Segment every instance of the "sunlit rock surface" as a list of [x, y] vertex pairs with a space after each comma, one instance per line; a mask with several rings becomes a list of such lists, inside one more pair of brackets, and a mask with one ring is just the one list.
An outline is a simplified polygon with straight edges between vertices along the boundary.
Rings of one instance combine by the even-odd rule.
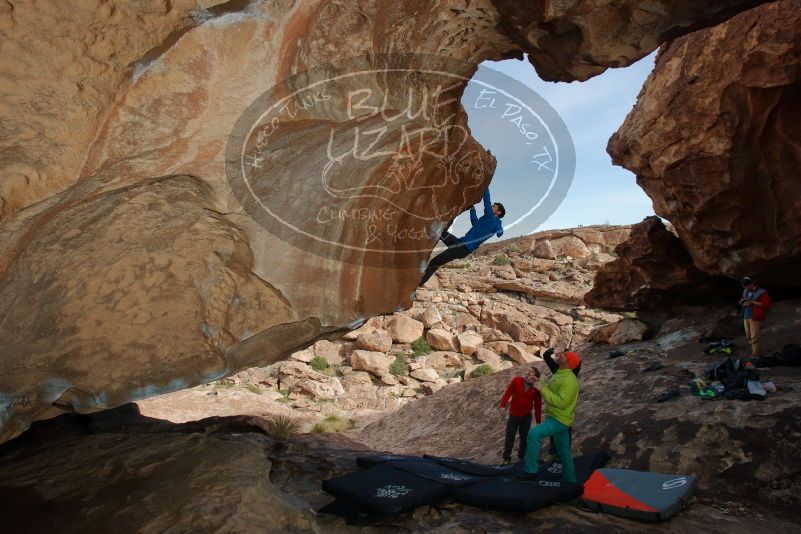
[[[471, 138], [457, 97], [480, 61], [505, 57], [529, 46], [556, 57], [565, 45], [559, 38], [521, 42], [516, 30], [520, 12], [485, 3], [383, 2], [379, 3], [200, 1], [85, 2], [67, 9], [57, 0], [30, 2], [9, 1], [0, 5], [0, 169], [0, 367], [0, 440], [15, 436], [33, 421], [67, 410], [86, 412], [210, 380], [258, 363], [267, 363], [370, 316], [408, 305], [438, 228], [479, 198], [494, 172], [495, 160]], [[631, 52], [601, 55], [592, 64], [622, 66], [653, 50], [668, 35], [659, 25], [635, 24], [624, 35], [606, 34], [611, 19], [597, 18], [604, 31], [586, 33], [599, 48], [633, 47]], [[658, 8], [676, 29], [713, 23], [747, 3], [714, 2], [709, 9], [690, 9], [685, 5]], [[428, 112], [409, 120], [423, 132], [409, 141], [401, 125], [388, 119], [407, 109], [409, 89]], [[455, 83], [402, 71], [387, 75], [388, 67], [438, 67], [444, 57]], [[294, 98], [274, 133], [257, 106]], [[558, 67], [582, 79], [601, 70], [572, 65], [581, 47]], [[231, 184], [231, 171], [246, 167], [259, 184]], [[366, 71], [356, 82], [335, 77], [347, 68]], [[338, 81], [317, 92], [304, 85], [327, 77]], [[373, 89], [372, 101], [354, 101], [353, 90]], [[588, 18], [590, 8], [560, 15], [561, 20]], [[545, 31], [560, 34], [563, 24], [546, 19]], [[268, 139], [269, 155], [248, 151]], [[355, 149], [360, 131], [374, 135]], [[364, 247], [377, 234], [382, 247]], [[627, 16], [631, 9], [622, 2], [618, 8]], [[370, 105], [389, 114], [375, 115]]]
[[798, 287], [801, 282], [801, 210], [798, 170], [801, 166], [801, 1], [788, 0], [773, 2], [734, 17], [727, 23], [677, 39], [663, 48], [635, 108], [611, 140], [608, 148], [614, 162], [636, 172], [639, 183], [653, 200], [656, 213], [670, 220], [697, 267], [708, 273], [737, 277], [751, 274], [770, 287]]

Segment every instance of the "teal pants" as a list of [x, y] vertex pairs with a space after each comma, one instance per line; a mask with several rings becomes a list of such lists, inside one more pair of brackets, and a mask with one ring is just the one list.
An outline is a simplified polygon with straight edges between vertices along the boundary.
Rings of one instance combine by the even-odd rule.
[[568, 431], [569, 427], [551, 417], [546, 417], [542, 424], [535, 426], [529, 431], [524, 462], [524, 471], [533, 474], [537, 474], [539, 469], [539, 457], [542, 440], [553, 435], [554, 439], [556, 452], [561, 462], [564, 480], [572, 483], [576, 482], [575, 472]]

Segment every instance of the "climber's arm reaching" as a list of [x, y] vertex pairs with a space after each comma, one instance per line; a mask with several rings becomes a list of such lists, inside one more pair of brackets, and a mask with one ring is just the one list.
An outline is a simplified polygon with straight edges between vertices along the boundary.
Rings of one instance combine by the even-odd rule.
[[484, 214], [485, 215], [489, 214], [493, 214], [492, 202], [491, 201], [489, 189], [487, 188], [483, 194]]

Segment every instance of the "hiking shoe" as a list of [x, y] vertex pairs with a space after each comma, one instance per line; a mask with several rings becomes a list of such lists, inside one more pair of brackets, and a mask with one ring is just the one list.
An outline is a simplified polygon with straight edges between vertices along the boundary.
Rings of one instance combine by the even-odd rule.
[[529, 473], [525, 471], [524, 471], [517, 475], [517, 479], [524, 481], [536, 481], [538, 478], [538, 474], [534, 473]]

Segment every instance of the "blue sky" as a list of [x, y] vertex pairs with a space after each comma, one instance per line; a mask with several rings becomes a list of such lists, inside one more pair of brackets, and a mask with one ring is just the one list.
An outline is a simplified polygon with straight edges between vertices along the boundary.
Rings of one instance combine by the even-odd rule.
[[[633, 106], [645, 80], [653, 68], [655, 53], [623, 69], [609, 69], [603, 74], [585, 82], [555, 83], [541, 81], [528, 61], [511, 60], [485, 63], [482, 67], [495, 69], [532, 89], [549, 103], [564, 121], [575, 146], [576, 166], [572, 184], [564, 200], [549, 218], [535, 229], [540, 230], [596, 224], [628, 224], [638, 222], [653, 212], [651, 201], [637, 185], [633, 173], [613, 165], [606, 151], [607, 140], [619, 127]], [[469, 87], [463, 99], [473, 136], [496, 156], [498, 163], [491, 190], [493, 199], [504, 203], [508, 211], [505, 225], [527, 211], [533, 202], [542, 196], [542, 180], [536, 182], [533, 171], [518, 137], [513, 140], [504, 123], [500, 124], [496, 116], [491, 121], [476, 111], [468, 96]], [[532, 232], [533, 220], [506, 230], [505, 238]], [[459, 236], [467, 229], [467, 216], [460, 216], [451, 229]]]

